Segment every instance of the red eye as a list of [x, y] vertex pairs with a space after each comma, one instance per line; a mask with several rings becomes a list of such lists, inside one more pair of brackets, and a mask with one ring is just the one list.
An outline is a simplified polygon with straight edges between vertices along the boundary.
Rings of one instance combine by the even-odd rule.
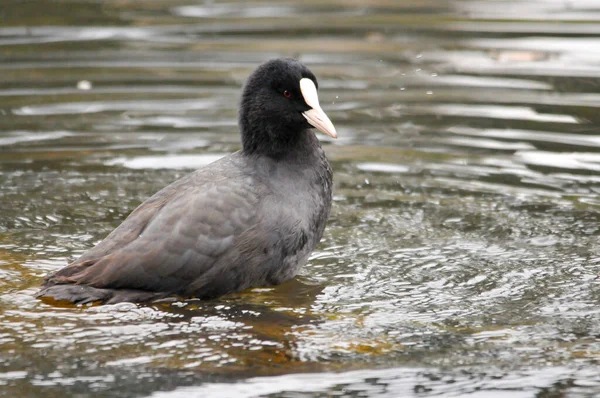
[[284, 97], [288, 98], [288, 99], [292, 97], [292, 93], [290, 91], [286, 90], [283, 93]]

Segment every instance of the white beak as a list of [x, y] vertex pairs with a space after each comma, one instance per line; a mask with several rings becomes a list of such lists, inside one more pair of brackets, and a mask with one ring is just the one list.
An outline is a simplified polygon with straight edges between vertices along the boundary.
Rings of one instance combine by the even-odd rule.
[[321, 132], [333, 138], [337, 138], [337, 133], [335, 128], [331, 121], [320, 106], [316, 87], [313, 81], [308, 78], [302, 78], [300, 81], [300, 89], [303, 97], [307, 105], [311, 107], [312, 109], [302, 113], [310, 125], [311, 125]]

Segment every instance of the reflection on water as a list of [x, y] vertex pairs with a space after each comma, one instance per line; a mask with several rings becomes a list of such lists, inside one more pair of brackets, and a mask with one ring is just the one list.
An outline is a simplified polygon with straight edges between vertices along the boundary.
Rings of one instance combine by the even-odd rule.
[[[69, 396], [92, 393], [102, 396], [295, 396], [435, 396], [518, 397], [594, 396], [600, 392], [600, 244], [600, 136], [598, 132], [600, 94], [600, 6], [595, 0], [553, 1], [484, 0], [244, 2], [230, 1], [42, 2], [10, 2], [3, 13], [0, 39], [0, 396]], [[324, 240], [298, 278], [279, 287], [249, 291], [211, 301], [167, 301], [146, 305], [123, 304], [100, 307], [62, 307], [32, 299], [43, 277], [98, 242], [144, 199], [175, 179], [240, 147], [236, 121], [238, 95], [245, 77], [262, 60], [280, 55], [300, 57], [319, 77], [322, 103], [338, 129], [340, 140], [322, 139], [335, 171], [334, 207]]]

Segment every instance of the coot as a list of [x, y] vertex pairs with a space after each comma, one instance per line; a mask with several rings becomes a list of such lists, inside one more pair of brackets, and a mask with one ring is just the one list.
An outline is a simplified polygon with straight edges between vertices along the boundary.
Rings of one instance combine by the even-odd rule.
[[242, 93], [239, 115], [242, 149], [181, 178], [158, 192], [135, 209], [126, 220], [102, 241], [74, 262], [46, 278], [38, 296], [77, 303], [106, 303], [151, 301], [169, 296], [211, 298], [253, 287], [279, 284], [294, 277], [305, 263], [322, 236], [331, 206], [332, 188], [332, 170], [311, 126], [336, 139], [336, 129], [320, 107], [317, 92], [317, 79], [309, 69], [295, 59], [275, 59], [262, 64], [249, 77]]

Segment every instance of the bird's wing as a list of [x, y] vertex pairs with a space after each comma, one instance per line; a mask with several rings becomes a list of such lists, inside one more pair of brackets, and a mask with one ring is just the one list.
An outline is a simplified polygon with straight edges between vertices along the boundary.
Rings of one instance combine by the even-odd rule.
[[223, 258], [238, 258], [230, 254], [244, 249], [239, 244], [247, 244], [247, 235], [256, 235], [252, 231], [256, 229], [259, 198], [264, 187], [248, 176], [230, 171], [226, 173], [212, 172], [210, 167], [193, 173], [184, 184], [176, 183], [155, 195], [135, 210], [128, 219], [104, 240], [74, 263], [56, 273], [46, 281], [46, 285], [69, 283], [84, 284], [99, 288], [136, 289], [155, 291], [177, 292], [211, 270]]

